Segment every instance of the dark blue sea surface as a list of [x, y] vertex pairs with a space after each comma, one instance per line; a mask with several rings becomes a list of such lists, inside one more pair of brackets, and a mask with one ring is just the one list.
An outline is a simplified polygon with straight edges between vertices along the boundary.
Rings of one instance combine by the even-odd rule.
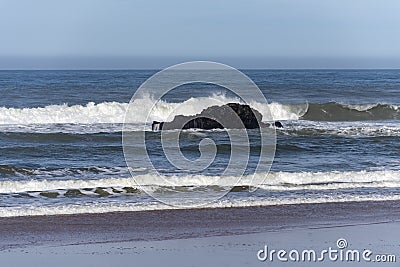
[[[0, 102], [1, 107], [23, 108], [65, 104], [74, 105], [84, 105], [90, 102], [98, 103], [115, 101], [124, 103], [128, 102], [138, 87], [147, 79], [157, 72], [156, 70], [119, 70], [117, 71], [0, 71], [0, 87], [2, 95]], [[287, 103], [306, 101], [313, 103], [324, 103], [331, 102], [360, 104], [365, 103], [384, 103], [399, 104], [400, 70], [243, 70], [259, 87], [265, 95], [268, 101]], [[200, 90], [191, 90], [187, 87], [187, 90], [178, 92], [171, 98], [178, 99], [204, 96], [204, 92]]]

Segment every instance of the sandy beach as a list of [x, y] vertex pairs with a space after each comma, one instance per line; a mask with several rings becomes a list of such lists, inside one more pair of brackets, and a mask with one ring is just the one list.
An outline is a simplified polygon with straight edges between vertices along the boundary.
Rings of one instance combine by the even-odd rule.
[[[259, 266], [266, 265], [277, 266], [290, 264], [279, 261], [260, 261], [257, 257], [257, 252], [267, 246], [277, 249], [310, 249], [321, 250], [329, 246], [336, 247], [337, 239], [345, 239], [348, 243], [348, 248], [364, 250], [369, 249], [375, 254], [395, 255], [399, 258], [400, 244], [396, 234], [400, 229], [400, 201], [386, 202], [329, 203], [325, 204], [289, 205], [262, 207], [180, 210], [166, 210], [160, 211], [52, 216], [0, 218], [1, 256], [3, 262], [9, 263], [13, 262], [15, 266], [22, 266], [29, 262], [37, 266], [85, 266], [89, 264], [95, 266], [128, 266], [219, 266], [223, 265], [236, 266]], [[322, 264], [326, 266], [344, 266], [344, 262], [334, 262], [326, 260]], [[376, 263], [367, 263], [372, 266], [390, 265], [396, 267], [396, 263]], [[348, 264], [364, 266], [365, 262], [345, 262]], [[303, 262], [300, 266], [313, 266], [315, 262]], [[291, 264], [301, 264], [296, 261]]]

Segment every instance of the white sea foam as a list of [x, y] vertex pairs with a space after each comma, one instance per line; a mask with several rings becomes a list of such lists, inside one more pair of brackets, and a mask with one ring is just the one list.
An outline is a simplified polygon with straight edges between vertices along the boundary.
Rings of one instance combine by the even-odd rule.
[[[84, 105], [52, 105], [44, 107], [28, 108], [0, 108], [0, 125], [18, 125], [41, 124], [88, 124], [111, 123], [124, 123], [125, 115], [129, 103], [107, 102], [95, 104], [91, 102]], [[135, 100], [131, 105], [133, 106], [132, 113], [127, 116], [129, 123], [142, 123], [154, 120], [164, 121], [170, 119], [179, 114], [184, 115], [193, 115], [198, 114], [205, 108], [216, 105], [221, 105], [232, 102], [241, 102], [236, 98], [231, 98], [221, 94], [215, 94], [209, 97], [191, 98], [181, 103], [174, 103], [159, 101], [148, 119], [148, 114], [143, 110], [149, 110], [152, 106], [152, 101], [150, 96]], [[288, 105], [273, 103], [268, 105], [264, 103], [254, 102], [249, 104], [263, 114], [265, 118], [269, 117], [268, 107], [274, 119], [284, 120], [291, 119], [298, 119], [305, 110]]]
[[280, 131], [285, 134], [296, 135], [327, 135], [350, 136], [358, 137], [369, 136], [400, 136], [400, 121], [386, 121], [384, 122], [380, 121], [376, 122], [366, 121], [349, 122], [345, 121], [337, 122], [328, 122], [308, 121], [301, 120], [295, 121], [285, 122], [285, 127]]
[[366, 111], [373, 108], [378, 106], [380, 104], [376, 103], [371, 103], [373, 104], [341, 104], [345, 107], [359, 111]]
[[67, 104], [61, 105], [52, 105], [44, 107], [30, 108], [6, 108], [4, 107], [0, 108], [0, 124], [15, 124], [19, 125], [60, 123], [83, 124], [108, 123], [122, 123], [128, 103], [107, 102], [96, 104], [91, 102], [83, 106], [79, 105], [68, 106]]
[[[114, 124], [122, 124], [125, 120], [125, 116], [129, 103], [106, 102], [95, 104], [94, 102], [90, 102], [85, 105], [74, 105], [70, 106], [66, 104], [60, 105], [52, 105], [44, 107], [26, 108], [10, 108], [0, 107], [0, 125], [20, 125], [43, 124], [99, 124], [103, 123]], [[149, 117], [145, 110], [151, 110], [153, 101], [150, 95], [136, 100], [132, 103], [131, 113], [126, 118], [128, 123], [142, 123], [155, 120], [162, 121], [172, 120], [175, 115], [192, 115], [199, 114], [205, 108], [216, 105], [221, 105], [233, 102], [238, 103], [242, 103], [239, 98], [228, 97], [223, 94], [214, 94], [208, 97], [191, 98], [181, 103], [159, 101], [152, 111]], [[285, 104], [274, 102], [268, 104], [254, 101], [254, 102], [247, 103], [262, 114], [265, 120], [270, 119], [270, 114], [274, 120], [298, 120], [309, 110], [309, 104]], [[399, 107], [395, 105], [373, 104], [360, 104], [356, 105], [340, 104], [336, 103], [336, 107], [347, 107], [353, 110], [367, 112], [372, 108], [382, 105], [396, 112]], [[330, 102], [326, 105], [332, 105]]]
[[[381, 188], [385, 187], [390, 188], [400, 187], [400, 171], [384, 170], [386, 171], [352, 171], [340, 172], [336, 171], [328, 172], [272, 172], [268, 174], [258, 174], [257, 182], [265, 178], [264, 182], [260, 187], [266, 190], [281, 191], [304, 190], [322, 190], [373, 187], [376, 188]], [[133, 178], [103, 178], [105, 179], [69, 180], [54, 180], [0, 181], [0, 193], [7, 194], [14, 193], [38, 191], [38, 192], [65, 189], [75, 189], [105, 187], [137, 187], [138, 185]], [[240, 182], [236, 183], [238, 177], [229, 177], [222, 180], [219, 176], [194, 175], [178, 176], [158, 176], [150, 174], [140, 175], [140, 181], [149, 181], [143, 186], [203, 186], [222, 185], [220, 186], [251, 185], [253, 175], [244, 176]]]
[[[69, 204], [52, 206], [36, 205], [17, 207], [0, 207], [0, 217], [30, 216], [51, 215], [78, 214], [82, 214], [87, 213], [91, 214], [113, 212], [146, 211], [155, 210], [178, 209], [183, 209], [156, 202], [122, 203], [117, 203], [91, 203], [86, 205], [80, 204]], [[385, 196], [372, 194], [367, 196], [347, 195], [348, 196], [336, 197], [329, 196], [310, 198], [306, 197], [284, 198], [271, 198], [257, 199], [253, 198], [241, 199], [229, 199], [217, 201], [201, 207], [202, 208], [216, 208], [239, 207], [265, 206], [282, 205], [308, 204], [319, 203], [333, 203], [373, 201], [381, 201], [400, 200], [400, 195], [389, 195]]]
[[[55, 105], [33, 108], [0, 108], [0, 132], [60, 133], [78, 133], [121, 132], [129, 103], [107, 102], [96, 104], [92, 102], [85, 105]], [[398, 120], [372, 121], [322, 121], [300, 120], [309, 110], [309, 104], [284, 104], [275, 102], [267, 104], [258, 102], [250, 102], [250, 106], [259, 111], [266, 120], [271, 113], [273, 120], [285, 120], [283, 132], [294, 134], [327, 134], [364, 136], [400, 136], [400, 124]], [[181, 103], [175, 103], [160, 101], [152, 110], [150, 117], [144, 110], [152, 108], [152, 102], [150, 95], [134, 101], [127, 117], [127, 130], [138, 131], [143, 130], [144, 122], [172, 120], [175, 115], [192, 115], [199, 114], [204, 109], [211, 106], [224, 104], [232, 102], [241, 103], [240, 99], [229, 97], [222, 94], [214, 94], [208, 97], [191, 98]], [[369, 109], [375, 107], [380, 104], [362, 104], [358, 105], [344, 105], [354, 110], [363, 111], [367, 113]], [[386, 105], [395, 111], [398, 107], [394, 105]]]
[[[259, 194], [252, 196], [243, 197], [233, 194], [201, 207], [206, 208], [242, 207], [253, 206], [283, 205], [296, 204], [368, 201], [400, 200], [400, 195], [391, 193], [385, 195], [383, 190], [367, 194], [355, 194], [353, 189], [372, 188], [390, 189], [400, 187], [400, 171], [364, 171], [354, 172], [350, 171], [344, 172], [335, 171], [329, 172], [301, 172], [297, 173], [283, 172], [264, 174], [265, 182], [260, 186], [262, 190], [267, 190], [274, 194], [267, 194], [267, 198]], [[100, 213], [123, 211], [141, 211], [171, 209], [177, 208], [150, 199], [144, 201], [127, 202], [125, 201], [87, 202], [72, 204], [41, 204], [36, 202], [16, 207], [0, 207], [0, 217], [67, 214]], [[94, 188], [100, 187], [112, 194], [114, 190], [110, 188], [134, 187], [138, 186], [132, 178], [107, 178], [95, 180], [57, 180], [5, 181], [0, 182], [0, 193], [4, 194], [28, 192], [32, 196], [39, 197], [39, 192], [48, 191], [55, 191], [63, 194], [68, 189]], [[165, 180], [156, 177], [152, 175], [147, 175], [148, 184], [148, 188], [153, 188], [159, 186], [169, 186], [173, 184], [184, 186], [199, 186], [219, 184], [217, 176], [173, 176]], [[252, 177], [247, 175], [238, 185], [248, 185]], [[297, 194], [296, 191], [311, 190], [312, 194]], [[96, 194], [90, 191], [81, 190], [89, 197]], [[342, 193], [336, 190], [343, 189]], [[278, 192], [287, 192], [282, 195]]]

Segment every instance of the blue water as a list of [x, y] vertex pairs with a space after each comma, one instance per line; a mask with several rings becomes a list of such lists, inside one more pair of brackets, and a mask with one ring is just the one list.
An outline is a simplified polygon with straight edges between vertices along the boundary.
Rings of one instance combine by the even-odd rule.
[[[137, 71], [132, 70], [128, 71], [0, 71], [0, 83], [2, 95], [0, 106], [21, 108], [45, 106], [55, 104], [83, 105], [92, 101], [97, 103], [114, 101], [119, 102], [128, 102], [137, 88], [147, 79], [157, 71], [155, 70], [143, 70]], [[328, 102], [353, 103], [400, 103], [399, 94], [400, 74], [399, 70], [263, 70], [243, 70], [260, 88], [270, 102], [276, 101], [286, 103], [305, 101], [320, 103]], [[171, 98], [178, 99], [189, 96], [194, 97], [203, 96], [204, 92], [197, 90], [192, 91], [188, 88], [185, 92], [178, 92]]]
[[[98, 206], [100, 211], [111, 211], [139, 206], [143, 209], [152, 209], [157, 206], [157, 201], [143, 193], [139, 194], [130, 192], [135, 188], [125, 162], [121, 142], [121, 132], [125, 108], [138, 87], [156, 71], [0, 71], [0, 196], [0, 207], [4, 216], [35, 214], [48, 214], [60, 212], [82, 212]], [[284, 124], [284, 129], [277, 129], [277, 151], [271, 170], [272, 174], [264, 187], [252, 194], [248, 192], [231, 192], [218, 205], [228, 202], [237, 205], [253, 201], [277, 203], [288, 200], [298, 204], [305, 200], [318, 201], [347, 199], [351, 201], [370, 195], [379, 200], [400, 196], [400, 70], [243, 70], [258, 85], [270, 104], [271, 113]], [[181, 143], [183, 154], [189, 158], [199, 157], [198, 143], [205, 137], [213, 139], [218, 146], [218, 157], [210, 167], [197, 174], [203, 176], [219, 176], [229, 161], [230, 148], [226, 133], [217, 131], [185, 132]], [[235, 99], [222, 89], [212, 86], [193, 84], [172, 91], [165, 99], [165, 107], [174, 103], [182, 103], [191, 98], [199, 99], [198, 104], [206, 107], [208, 98], [216, 97], [230, 103]], [[161, 152], [156, 151], [152, 159], [163, 174], [180, 176], [184, 182], [193, 179], [188, 173], [181, 172], [169, 164]], [[247, 173], [251, 173], [256, 164], [258, 144], [255, 133], [252, 144], [253, 150]], [[138, 120], [133, 123], [134, 134], [139, 134], [143, 127], [138, 106]], [[149, 132], [150, 144], [157, 150], [158, 133]], [[149, 170], [135, 169], [134, 175], [147, 175]], [[65, 194], [70, 189], [77, 189], [81, 194], [77, 195]], [[95, 192], [99, 187], [110, 194], [103, 195]], [[54, 198], [48, 196], [48, 192], [58, 192]], [[83, 182], [99, 181], [91, 185]]]

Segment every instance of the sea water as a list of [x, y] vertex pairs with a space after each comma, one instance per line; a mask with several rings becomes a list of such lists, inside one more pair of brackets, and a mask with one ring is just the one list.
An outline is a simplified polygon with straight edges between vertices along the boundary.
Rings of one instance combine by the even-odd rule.
[[[0, 71], [0, 217], [120, 211], [151, 210], [173, 208], [154, 199], [138, 187], [126, 166], [122, 145], [122, 129], [129, 101], [141, 83], [154, 74], [156, 70], [122, 71]], [[309, 203], [400, 199], [400, 70], [243, 70], [261, 89], [269, 103], [253, 102], [249, 105], [264, 115], [271, 113], [275, 120], [280, 120], [285, 127], [276, 130], [277, 136], [276, 154], [270, 173], [257, 173], [266, 179], [256, 192], [246, 190], [257, 162], [257, 153], [250, 155], [249, 166], [239, 184], [224, 197], [208, 204], [207, 207], [220, 207]], [[214, 187], [229, 160], [230, 146], [226, 130], [188, 130], [181, 134], [180, 143], [183, 155], [192, 160], [199, 157], [199, 142], [206, 137], [215, 141], [218, 151], [216, 159], [209, 167], [196, 173], [179, 170], [170, 165], [160, 151], [152, 159], [160, 174], [168, 177], [181, 187], [169, 188], [168, 184], [157, 178], [153, 171], [138, 166], [130, 171], [148, 183], [148, 190], [171, 192], [197, 189], [220, 190]], [[151, 131], [145, 120], [163, 121], [175, 115], [194, 115], [215, 104], [241, 102], [239, 98], [222, 88], [203, 84], [190, 84], [174, 90], [160, 101], [149, 119], [142, 109], [151, 105], [151, 94], [135, 100], [134, 114], [129, 114], [127, 124], [133, 136], [145, 130], [150, 149], [157, 150], [160, 133]], [[255, 141], [251, 143], [252, 151], [260, 150], [256, 131], [249, 130], [249, 134]]]

